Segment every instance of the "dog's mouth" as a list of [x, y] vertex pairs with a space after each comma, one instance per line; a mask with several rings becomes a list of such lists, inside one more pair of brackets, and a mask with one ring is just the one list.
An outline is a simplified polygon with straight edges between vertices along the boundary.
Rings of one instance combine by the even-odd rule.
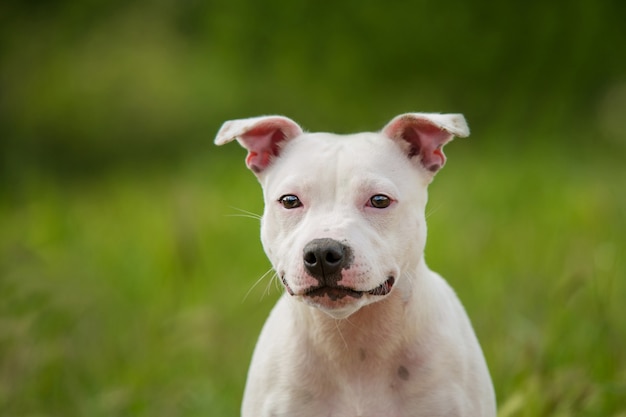
[[303, 295], [307, 297], [327, 297], [333, 301], [346, 297], [351, 297], [356, 299], [361, 298], [364, 294], [375, 296], [384, 296], [390, 293], [395, 281], [395, 277], [389, 277], [385, 282], [373, 289], [368, 291], [358, 291], [347, 287], [339, 286], [320, 286], [309, 289]]

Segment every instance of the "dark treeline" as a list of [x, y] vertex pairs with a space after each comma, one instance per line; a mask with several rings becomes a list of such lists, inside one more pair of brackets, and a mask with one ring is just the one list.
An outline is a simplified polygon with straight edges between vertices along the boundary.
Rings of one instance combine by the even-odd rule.
[[443, 2], [415, 1], [267, 1], [235, 0], [223, 1], [173, 0], [116, 2], [93, 0], [83, 2], [67, 1], [4, 2], [0, 9], [0, 148], [5, 172], [35, 165], [60, 169], [82, 168], [184, 155], [207, 147], [223, 119], [273, 113], [287, 114], [312, 130], [376, 130], [395, 114], [408, 111], [464, 112], [484, 145], [515, 146], [560, 142], [580, 145], [592, 140], [623, 144], [626, 129], [623, 115], [626, 108], [626, 34], [626, 3], [615, 0], [500, 2], [447, 0]]

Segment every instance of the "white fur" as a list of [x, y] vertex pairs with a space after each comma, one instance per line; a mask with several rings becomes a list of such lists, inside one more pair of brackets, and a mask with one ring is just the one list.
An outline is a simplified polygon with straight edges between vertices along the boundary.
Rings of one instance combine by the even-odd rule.
[[[301, 133], [296, 131], [281, 144], [280, 153], [257, 176], [263, 187], [265, 203], [261, 234], [263, 246], [278, 276], [291, 291], [282, 296], [268, 318], [257, 344], [249, 371], [242, 408], [242, 416], [466, 416], [485, 417], [496, 416], [494, 393], [485, 361], [469, 320], [455, 293], [439, 275], [428, 269], [423, 256], [426, 239], [425, 209], [427, 201], [427, 187], [434, 175], [409, 157], [398, 141], [381, 133], [364, 133], [342, 136], [325, 133]], [[303, 294], [318, 282], [307, 271], [302, 262], [304, 246], [312, 239], [331, 238], [350, 246], [354, 258], [350, 268], [341, 271], [340, 285], [359, 291], [368, 291], [382, 284], [390, 275], [396, 278], [392, 291], [384, 296], [364, 294], [361, 298], [313, 299]], [[461, 115], [436, 115], [442, 122], [454, 125], [450, 133], [470, 134]], [[371, 196], [385, 194], [395, 201], [390, 207], [379, 209], [367, 205]], [[296, 209], [287, 210], [278, 202], [283, 195], [297, 195], [303, 205]], [[218, 139], [224, 143], [234, 138], [221, 134]]]

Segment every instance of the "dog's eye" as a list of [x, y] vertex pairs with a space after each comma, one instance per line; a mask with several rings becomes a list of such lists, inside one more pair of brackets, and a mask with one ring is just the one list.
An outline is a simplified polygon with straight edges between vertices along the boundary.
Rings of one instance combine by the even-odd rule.
[[280, 203], [287, 209], [293, 209], [302, 206], [302, 204], [298, 197], [294, 195], [283, 195], [279, 200]]
[[385, 195], [379, 194], [380, 195], [375, 195], [370, 198], [368, 206], [370, 206], [379, 209], [383, 209], [389, 207], [392, 201], [389, 197]]

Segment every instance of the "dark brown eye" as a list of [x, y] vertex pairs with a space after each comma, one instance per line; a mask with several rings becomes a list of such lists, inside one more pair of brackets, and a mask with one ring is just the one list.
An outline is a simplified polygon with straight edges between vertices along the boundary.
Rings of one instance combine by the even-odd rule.
[[379, 194], [380, 195], [375, 195], [370, 198], [369, 203], [368, 205], [375, 208], [379, 209], [383, 209], [389, 207], [392, 201], [389, 197], [385, 195]]
[[298, 197], [294, 195], [283, 195], [279, 200], [280, 203], [287, 209], [292, 209], [297, 208], [302, 206], [302, 204]]

